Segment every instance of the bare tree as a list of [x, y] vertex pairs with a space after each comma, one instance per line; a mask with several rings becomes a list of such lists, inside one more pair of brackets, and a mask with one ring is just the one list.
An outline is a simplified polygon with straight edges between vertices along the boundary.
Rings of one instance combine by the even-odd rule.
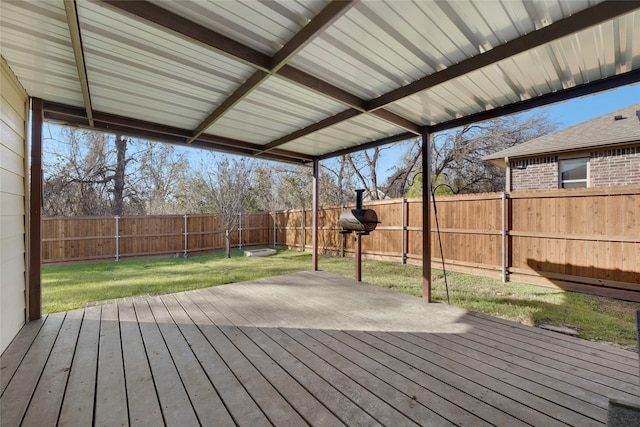
[[128, 140], [120, 135], [115, 135], [116, 158], [116, 162], [112, 169], [108, 164], [104, 166], [106, 170], [112, 171], [114, 173], [104, 178], [108, 181], [113, 180], [113, 188], [111, 191], [113, 194], [113, 214], [119, 216], [123, 214], [124, 210], [125, 173], [125, 170], [128, 162], [132, 160], [126, 158], [127, 145]]
[[421, 139], [417, 138], [396, 144], [396, 148], [403, 152], [399, 161], [392, 171], [384, 186], [387, 196], [391, 198], [398, 198], [406, 196], [409, 189], [420, 169], [421, 149]]
[[432, 182], [439, 181], [445, 183], [456, 193], [469, 193], [499, 191], [504, 190], [505, 180], [504, 171], [482, 160], [483, 156], [547, 134], [555, 130], [556, 124], [552, 122], [546, 114], [540, 113], [532, 115], [516, 115], [503, 117], [485, 122], [464, 126], [451, 132], [447, 132], [437, 135], [434, 145], [434, 160]]
[[230, 159], [227, 155], [219, 158], [209, 154], [207, 163], [203, 162], [195, 177], [195, 184], [192, 190], [201, 197], [200, 203], [202, 210], [220, 215], [223, 219], [225, 228], [225, 257], [231, 258], [231, 234], [238, 226], [239, 215], [249, 209], [251, 199], [250, 194], [253, 178], [253, 164], [251, 160], [243, 157]]
[[173, 146], [167, 144], [148, 141], [141, 141], [138, 155], [139, 161], [139, 179], [138, 184], [146, 205], [146, 211], [150, 214], [176, 214], [184, 212], [187, 196], [184, 187], [189, 165], [184, 154], [177, 154]]
[[344, 155], [328, 161], [324, 161], [321, 165], [321, 170], [324, 176], [321, 175], [321, 196], [325, 204], [332, 205], [342, 205], [350, 202], [353, 198], [355, 187], [354, 180], [355, 176], [355, 172], [347, 159], [347, 156]]
[[[505, 183], [505, 174], [503, 170], [482, 160], [483, 156], [553, 132], [557, 125], [544, 113], [529, 115], [516, 115], [504, 117], [481, 123], [467, 125], [457, 129], [436, 135], [433, 147], [433, 158], [431, 182], [436, 194], [469, 193], [503, 191]], [[405, 188], [408, 196], [417, 196], [422, 194], [422, 181], [420, 142], [416, 142], [409, 152], [414, 154], [404, 157], [410, 161], [402, 162], [398, 171], [413, 169]]]
[[365, 196], [373, 200], [379, 200], [384, 194], [378, 180], [379, 172], [379, 162], [381, 155], [384, 150], [388, 150], [396, 146], [396, 144], [390, 144], [382, 147], [378, 147], [346, 155], [346, 161], [353, 171], [356, 177], [357, 185], [365, 190]]
[[44, 215], [105, 215], [110, 214], [121, 215], [126, 211], [130, 213], [142, 213], [135, 187], [129, 185], [129, 178], [134, 175], [127, 173], [127, 165], [134, 159], [126, 154], [129, 140], [120, 136], [114, 136], [85, 130], [57, 127], [53, 131], [49, 126], [50, 131], [46, 140], [46, 148], [44, 154], [45, 171], [44, 188]]

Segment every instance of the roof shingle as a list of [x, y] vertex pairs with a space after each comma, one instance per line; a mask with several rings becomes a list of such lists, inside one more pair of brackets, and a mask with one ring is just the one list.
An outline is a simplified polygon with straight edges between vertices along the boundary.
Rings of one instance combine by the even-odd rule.
[[593, 148], [616, 146], [636, 141], [640, 142], [640, 102], [624, 108], [567, 128], [548, 135], [543, 136], [483, 157], [484, 160], [504, 166], [504, 158], [519, 158], [581, 150]]

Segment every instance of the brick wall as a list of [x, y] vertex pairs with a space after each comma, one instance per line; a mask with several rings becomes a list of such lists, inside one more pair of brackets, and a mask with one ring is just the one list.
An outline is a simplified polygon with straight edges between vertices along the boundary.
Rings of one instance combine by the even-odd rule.
[[589, 185], [592, 187], [597, 187], [640, 184], [640, 147], [630, 147], [626, 148], [606, 150], [591, 153], [590, 164], [590, 180]]
[[511, 182], [511, 191], [547, 190], [558, 188], [558, 164], [557, 157], [554, 156], [550, 157], [545, 157], [517, 160], [510, 162]]

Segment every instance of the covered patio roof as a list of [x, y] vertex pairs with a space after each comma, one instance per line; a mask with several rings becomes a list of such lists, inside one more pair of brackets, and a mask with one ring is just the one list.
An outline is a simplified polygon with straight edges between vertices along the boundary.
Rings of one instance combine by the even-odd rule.
[[640, 81], [640, 1], [553, 0], [549, 1], [508, 0], [478, 1], [276, 1], [81, 1], [67, 0], [43, 1], [3, 0], [1, 6], [1, 54], [31, 97], [43, 99], [44, 119], [77, 126], [281, 161], [304, 163], [440, 130]]

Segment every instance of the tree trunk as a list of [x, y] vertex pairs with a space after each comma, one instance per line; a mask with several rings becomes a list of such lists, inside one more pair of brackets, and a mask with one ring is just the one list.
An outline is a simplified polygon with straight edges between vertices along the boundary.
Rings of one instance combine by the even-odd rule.
[[231, 234], [228, 228], [225, 233], [226, 240], [225, 253], [225, 257], [227, 258], [231, 258]]
[[115, 142], [117, 153], [117, 160], [114, 177], [113, 200], [113, 214], [120, 217], [123, 213], [124, 203], [123, 197], [125, 185], [126, 152], [127, 144], [127, 139], [120, 136], [121, 135], [116, 135]]

